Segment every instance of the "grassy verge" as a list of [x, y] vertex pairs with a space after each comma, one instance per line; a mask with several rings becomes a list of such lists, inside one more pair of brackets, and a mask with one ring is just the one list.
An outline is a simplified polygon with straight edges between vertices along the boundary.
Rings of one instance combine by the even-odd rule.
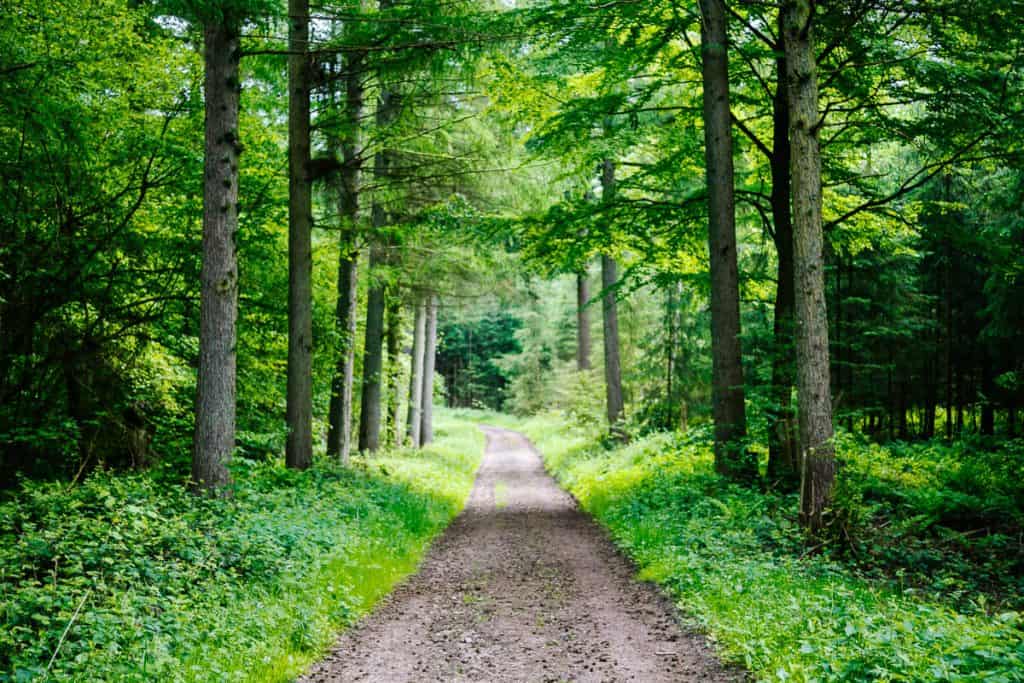
[[0, 681], [42, 680], [197, 681], [289, 681], [330, 646], [337, 631], [366, 611], [417, 566], [431, 540], [464, 507], [482, 451], [483, 436], [469, 418], [440, 413], [433, 446], [422, 451], [401, 450], [356, 462], [348, 471], [322, 461], [305, 474], [288, 471], [278, 463], [237, 462], [234, 495], [228, 500], [201, 500], [184, 491], [169, 469], [141, 475], [97, 474], [75, 489], [56, 483], [25, 483], [15, 498], [0, 505]]
[[706, 439], [656, 435], [611, 451], [595, 446], [593, 436], [568, 424], [559, 416], [540, 416], [515, 425], [529, 435], [544, 455], [549, 469], [609, 531], [616, 543], [639, 563], [642, 578], [660, 583], [689, 617], [710, 636], [725, 659], [744, 665], [760, 680], [1024, 681], [1024, 624], [1018, 611], [990, 611], [982, 598], [973, 602], [889, 580], [865, 578], [854, 566], [829, 555], [809, 554], [792, 517], [797, 505], [794, 497], [744, 489], [727, 483], [712, 473], [710, 446]]

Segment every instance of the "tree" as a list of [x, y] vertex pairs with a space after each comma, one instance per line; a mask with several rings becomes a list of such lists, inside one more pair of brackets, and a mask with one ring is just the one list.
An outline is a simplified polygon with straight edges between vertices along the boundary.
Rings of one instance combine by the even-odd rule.
[[339, 221], [339, 252], [336, 312], [336, 328], [341, 344], [337, 354], [329, 414], [328, 451], [344, 463], [348, 462], [351, 446], [354, 369], [358, 307], [358, 269], [359, 251], [357, 233], [357, 223], [359, 218], [362, 153], [360, 147], [362, 118], [364, 105], [364, 53], [350, 52], [344, 55], [342, 64], [345, 92], [341, 129], [335, 146], [341, 149], [342, 159], [337, 184], [337, 210]]
[[420, 446], [433, 442], [433, 400], [434, 376], [437, 342], [437, 320], [438, 302], [436, 294], [430, 294], [427, 301], [427, 314], [425, 326], [425, 333], [422, 395], [421, 399], [422, 407], [420, 433]]
[[590, 272], [586, 268], [576, 275], [577, 305], [577, 369], [582, 372], [591, 369], [591, 344], [589, 306], [590, 300], [588, 276]]
[[226, 14], [218, 21], [204, 25], [205, 164], [200, 314], [199, 359], [192, 467], [192, 482], [202, 490], [217, 491], [231, 481], [227, 466], [235, 444], [236, 329], [238, 298], [238, 272], [235, 239], [238, 228], [238, 204], [239, 158], [242, 147], [239, 139], [240, 55], [238, 20]]
[[309, 0], [289, 0], [288, 114], [289, 128], [289, 240], [288, 244], [289, 264], [289, 326], [287, 412], [288, 437], [286, 444], [286, 462], [289, 467], [306, 470], [312, 463], [312, 228], [312, 198], [310, 172], [310, 119]]
[[793, 217], [797, 374], [799, 410], [799, 440], [801, 452], [801, 522], [814, 533], [823, 529], [825, 512], [831, 501], [835, 470], [831, 394], [829, 371], [828, 319], [825, 295], [822, 224], [821, 163], [818, 137], [819, 121], [816, 61], [812, 39], [813, 3], [809, 0], [788, 0], [784, 6], [784, 21], [788, 102], [790, 111], [791, 171], [793, 198]]
[[739, 286], [736, 243], [733, 155], [729, 96], [727, 11], [723, 0], [701, 0], [702, 24], [701, 42], [708, 207], [708, 231], [711, 283], [713, 377], [713, 410], [715, 426], [715, 464], [718, 472], [739, 480], [751, 480], [757, 477], [756, 463], [746, 452], [742, 442], [746, 435], [745, 397], [740, 336]]
[[[618, 284], [617, 264], [612, 256], [605, 254], [601, 257], [603, 330], [604, 366], [606, 393], [606, 411], [610, 432], [624, 440], [627, 436], [620, 426], [624, 416], [624, 403], [622, 387], [618, 314], [615, 288]], [[611, 160], [605, 159], [602, 164], [601, 182], [603, 191], [602, 202], [609, 206], [614, 202], [616, 189], [615, 166]]]
[[413, 342], [411, 353], [411, 366], [408, 405], [407, 426], [407, 435], [413, 447], [419, 447], [421, 443], [421, 429], [424, 367], [425, 359], [424, 355], [425, 345], [427, 314], [427, 303], [425, 298], [419, 297], [415, 304]]

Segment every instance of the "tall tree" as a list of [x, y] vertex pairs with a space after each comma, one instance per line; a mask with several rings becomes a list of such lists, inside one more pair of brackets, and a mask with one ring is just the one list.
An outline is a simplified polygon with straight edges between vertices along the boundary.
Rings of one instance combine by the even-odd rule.
[[236, 393], [236, 324], [238, 312], [238, 272], [235, 239], [238, 228], [238, 190], [240, 143], [238, 138], [240, 89], [239, 60], [239, 24], [226, 14], [218, 21], [204, 25], [205, 166], [200, 309], [200, 335], [195, 428], [191, 479], [197, 488], [214, 491], [231, 482], [227, 464], [231, 457], [235, 441]]
[[415, 305], [413, 343], [411, 351], [411, 366], [408, 405], [407, 424], [407, 434], [413, 447], [419, 447], [420, 443], [422, 410], [424, 355], [427, 313], [426, 308], [426, 300], [420, 296]]
[[578, 370], [582, 372], [591, 369], [591, 349], [590, 318], [588, 305], [590, 297], [589, 290], [589, 270], [585, 268], [576, 275], [577, 309], [577, 349], [576, 357]]
[[400, 347], [402, 332], [401, 300], [398, 296], [397, 288], [393, 288], [386, 307], [386, 340], [387, 362], [387, 412], [386, 419], [388, 444], [396, 446], [401, 442], [401, 432], [400, 414], [401, 398], [399, 388], [401, 373]]
[[756, 462], [746, 454], [743, 443], [746, 433], [745, 397], [740, 336], [739, 294], [735, 218], [733, 149], [729, 96], [727, 12], [724, 0], [701, 0], [702, 26], [701, 56], [708, 206], [708, 233], [711, 285], [713, 379], [712, 398], [715, 429], [715, 465], [718, 472], [735, 479], [752, 480], [757, 476]]
[[[612, 256], [603, 253], [601, 264], [603, 295], [602, 300], [604, 364], [606, 395], [606, 411], [609, 427], [613, 435], [625, 439], [625, 432], [620, 428], [624, 415], [624, 402], [622, 386], [617, 302], [615, 288], [618, 283], [617, 263]], [[609, 158], [602, 161], [602, 202], [608, 206], [612, 205], [615, 199], [616, 188], [615, 165]]]
[[287, 417], [286, 465], [303, 470], [312, 464], [312, 235], [312, 209], [310, 173], [310, 115], [309, 0], [289, 0], [289, 48], [288, 67], [289, 105], [288, 122], [289, 154], [289, 293], [288, 301], [289, 331], [287, 386]]
[[360, 202], [360, 181], [362, 162], [360, 143], [361, 121], [364, 105], [363, 67], [366, 55], [360, 52], [348, 52], [343, 56], [342, 67], [345, 89], [345, 96], [338, 146], [341, 150], [342, 164], [337, 183], [337, 208], [340, 230], [336, 314], [336, 329], [342, 345], [337, 351], [335, 373], [333, 377], [329, 419], [328, 451], [344, 463], [348, 461], [351, 445], [354, 367], [356, 339], [359, 247], [357, 233]]
[[433, 394], [437, 341], [437, 325], [438, 303], [437, 294], [430, 294], [428, 298], [425, 331], [423, 371], [423, 381], [421, 393], [421, 402], [422, 406], [420, 436], [420, 445], [425, 445], [433, 442]]
[[795, 287], [795, 325], [799, 414], [799, 435], [802, 461], [800, 520], [810, 531], [820, 531], [824, 523], [823, 515], [831, 500], [835, 469], [829, 361], [828, 320], [825, 293], [822, 222], [821, 163], [818, 135], [819, 124], [817, 71], [812, 36], [814, 4], [811, 0], [788, 0], [784, 5], [784, 33], [790, 125]]

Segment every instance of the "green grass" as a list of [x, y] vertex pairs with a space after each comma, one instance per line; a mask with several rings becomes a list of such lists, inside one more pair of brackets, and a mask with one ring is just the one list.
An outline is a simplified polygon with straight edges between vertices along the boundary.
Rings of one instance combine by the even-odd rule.
[[[96, 474], [73, 490], [60, 483], [24, 483], [14, 498], [0, 505], [0, 681], [45, 680], [194, 681], [289, 681], [330, 647], [338, 631], [366, 612], [401, 579], [415, 570], [430, 542], [464, 506], [482, 451], [483, 437], [469, 415], [440, 412], [434, 445], [424, 451], [400, 450], [369, 459], [358, 458], [348, 471], [322, 461], [305, 474], [287, 470], [278, 463], [237, 462], [233, 498], [207, 501], [188, 494], [178, 483], [180, 464], [145, 474]], [[54, 658], [65, 627], [68, 633]]]
[[1020, 613], [1011, 610], [991, 612], [981, 593], [975, 601], [949, 598], [940, 591], [902, 585], [897, 580], [865, 578], [855, 567], [828, 554], [809, 553], [794, 520], [795, 497], [748, 490], [726, 482], [714, 474], [707, 438], [655, 435], [611, 451], [594, 445], [594, 435], [566, 424], [564, 417], [545, 415], [518, 424], [544, 453], [547, 466], [588, 511], [608, 529], [615, 542], [639, 564], [641, 577], [661, 584], [693, 622], [708, 633], [724, 659], [746, 666], [759, 680], [828, 681], [1024, 681], [1024, 625]]

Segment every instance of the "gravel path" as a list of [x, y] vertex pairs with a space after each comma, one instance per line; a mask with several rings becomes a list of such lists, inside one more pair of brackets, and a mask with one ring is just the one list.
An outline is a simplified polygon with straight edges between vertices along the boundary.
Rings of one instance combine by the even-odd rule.
[[487, 428], [487, 450], [467, 507], [430, 550], [419, 572], [402, 585], [365, 621], [342, 636], [332, 654], [299, 680], [310, 682], [401, 681], [594, 681], [740, 681], [743, 675], [719, 665], [702, 638], [678, 627], [671, 606], [652, 588], [633, 581], [631, 565], [617, 553], [601, 531], [543, 469], [540, 457], [524, 437], [512, 431]]

